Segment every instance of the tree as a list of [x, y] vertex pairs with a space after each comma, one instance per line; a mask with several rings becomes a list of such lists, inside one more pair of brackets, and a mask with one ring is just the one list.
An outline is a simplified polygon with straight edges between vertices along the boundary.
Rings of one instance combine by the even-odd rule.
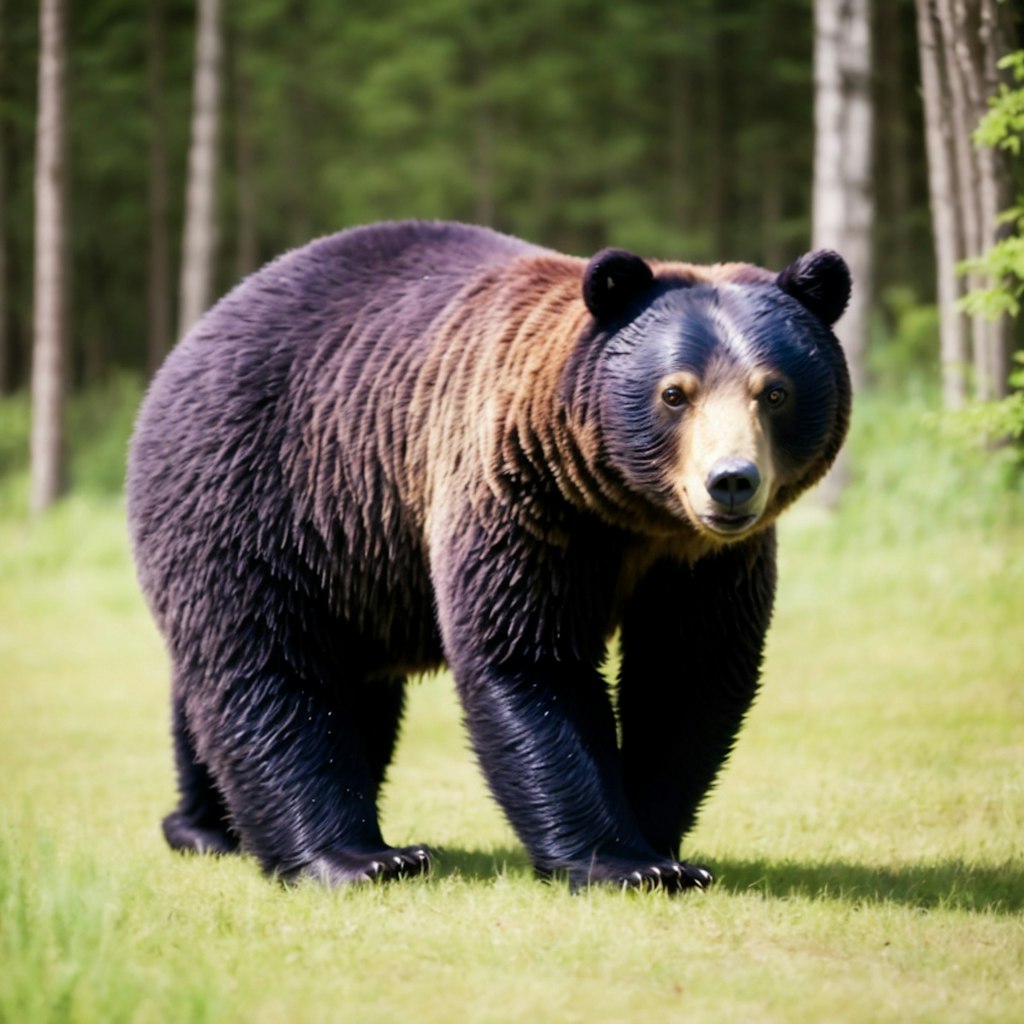
[[38, 110], [35, 181], [35, 235], [30, 508], [34, 514], [43, 511], [59, 496], [64, 484], [63, 449], [63, 422], [65, 382], [65, 355], [67, 324], [66, 137], [65, 77], [66, 55], [66, 17], [64, 0], [41, 0], [40, 13], [39, 106]]
[[216, 182], [221, 82], [222, 44], [220, 0], [199, 0], [194, 73], [192, 127], [189, 157], [182, 259], [178, 329], [179, 336], [185, 333], [207, 308], [213, 294], [216, 245]]
[[[1013, 318], [1020, 316], [1024, 294], [1024, 181], [1022, 181], [1015, 205], [1000, 216], [1000, 222], [1008, 228], [1006, 234], [975, 264], [975, 268], [987, 274], [991, 283], [990, 287], [965, 296], [963, 305], [971, 312], [995, 318], [1004, 313]], [[975, 141], [980, 146], [1001, 149], [1019, 160], [1024, 153], [1024, 49], [1003, 58], [999, 66], [1012, 72], [1015, 85], [1001, 84], [998, 93], [990, 99], [991, 106], [974, 134]]]
[[[836, 249], [845, 257], [855, 284], [850, 304], [835, 330], [845, 351], [855, 392], [866, 384], [866, 357], [869, 313], [872, 299], [872, 233], [874, 213], [872, 162], [873, 112], [871, 85], [871, 30], [868, 0], [815, 0], [815, 143], [812, 247]], [[838, 500], [848, 472], [845, 459], [839, 459], [823, 485], [824, 501], [832, 505]]]
[[960, 220], [954, 205], [957, 199], [955, 148], [952, 121], [945, 116], [944, 103], [949, 90], [945, 63], [941, 48], [941, 26], [938, 20], [938, 0], [917, 0], [918, 38], [925, 117], [925, 130], [929, 169], [929, 191], [932, 214], [937, 297], [940, 313], [940, 359], [944, 405], [950, 409], [961, 408], [967, 397], [966, 370], [969, 346], [966, 323], [957, 306], [961, 293], [961, 283], [957, 273], [957, 264], [963, 249]]
[[[1005, 212], [1001, 220], [1010, 230], [979, 260], [974, 262], [974, 269], [987, 275], [989, 287], [966, 294], [962, 303], [969, 312], [994, 319], [1004, 316], [1015, 319], [1020, 318], [1024, 301], [1024, 182], [1020, 182], [1015, 206]], [[1024, 463], [1024, 351], [1014, 354], [1019, 366], [1009, 376], [1010, 393], [996, 400], [977, 403], [956, 415], [961, 429], [981, 437], [987, 442], [1014, 442], [1017, 464]], [[1024, 49], [1003, 58], [1000, 67], [1013, 73], [1014, 87], [1003, 83], [991, 100], [991, 106], [975, 133], [975, 140], [980, 145], [1001, 149], [1019, 159], [1024, 151]]]
[[1013, 34], [1011, 5], [994, 0], [917, 0], [918, 30], [928, 152], [929, 182], [941, 323], [940, 345], [946, 406], [954, 408], [962, 405], [968, 393], [968, 364], [973, 363], [973, 392], [982, 400], [1007, 394], [1012, 331], [1007, 316], [992, 320], [976, 314], [965, 320], [959, 302], [966, 288], [959, 269], [967, 260], [966, 290], [980, 290], [988, 285], [979, 259], [998, 239], [998, 216], [1009, 200], [1009, 176], [1005, 161], [997, 150], [975, 147], [972, 136], [987, 107], [987, 99], [999, 89], [999, 61], [1010, 51]]

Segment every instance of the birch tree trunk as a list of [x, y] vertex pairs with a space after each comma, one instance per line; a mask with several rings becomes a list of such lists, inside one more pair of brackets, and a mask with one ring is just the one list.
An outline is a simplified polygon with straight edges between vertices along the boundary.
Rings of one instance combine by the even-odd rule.
[[[998, 90], [1002, 78], [997, 63], [1017, 45], [1013, 37], [1010, 5], [996, 0], [981, 0], [978, 18], [978, 31], [969, 50], [976, 83], [972, 92], [973, 114], [972, 133], [988, 109], [988, 101]], [[1005, 229], [998, 224], [998, 217], [1012, 202], [1011, 174], [1004, 152], [993, 148], [975, 145], [974, 149], [979, 170], [979, 206], [982, 223], [982, 252], [987, 251], [1002, 235]], [[1013, 343], [1013, 326], [1009, 316], [1004, 314], [997, 319], [986, 319], [975, 347], [984, 349], [984, 355], [976, 361], [978, 397], [985, 399], [1005, 397], [1008, 393]]]
[[[962, 259], [980, 256], [984, 250], [988, 231], [982, 206], [983, 170], [979, 154], [973, 143], [971, 135], [984, 109], [984, 103], [978, 93], [979, 83], [973, 67], [977, 53], [979, 0], [940, 0], [939, 8], [941, 17], [951, 99], [947, 114], [952, 120], [953, 139], [957, 158], [957, 180], [959, 187], [955, 202], [961, 221]], [[972, 343], [975, 395], [987, 397], [991, 387], [990, 350], [986, 340], [990, 327], [981, 315], [970, 317], [970, 335]], [[966, 289], [973, 290], [983, 286], [984, 278], [975, 271], [966, 276]]]
[[183, 335], [209, 306], [212, 297], [216, 238], [216, 182], [222, 51], [220, 0], [199, 0], [194, 79], [192, 125], [189, 158], [179, 303], [178, 334]]
[[956, 307], [963, 293], [962, 279], [957, 272], [957, 264], [965, 249], [956, 204], [959, 192], [957, 163], [952, 120], [947, 114], [947, 98], [951, 92], [943, 51], [943, 32], [938, 0], [917, 0], [918, 43], [925, 116], [925, 135], [936, 274], [937, 297], [940, 317], [940, 359], [944, 407], [951, 409], [961, 408], [966, 401], [968, 390], [966, 372], [969, 360], [969, 348], [966, 318]]
[[[916, 0], [934, 238], [940, 315], [940, 346], [946, 407], [958, 408], [969, 393], [967, 370], [973, 366], [973, 394], [980, 399], [999, 397], [1007, 393], [1012, 326], [1007, 315], [994, 322], [977, 315], [967, 320], [955, 305], [966, 289], [956, 267], [963, 260], [980, 258], [998, 239], [997, 215], [1009, 202], [1009, 175], [1003, 154], [975, 146], [971, 137], [999, 84], [998, 60], [1013, 48], [1010, 7], [995, 0]], [[980, 272], [971, 272], [966, 279], [967, 290], [989, 285]]]
[[64, 0], [40, 0], [40, 28], [39, 92], [36, 141], [35, 199], [34, 315], [33, 328], [30, 510], [34, 515], [43, 511], [57, 499], [64, 487], [63, 429], [67, 317], [66, 208], [65, 9]]
[[[815, 147], [813, 197], [813, 248], [833, 248], [842, 254], [850, 268], [854, 284], [850, 305], [834, 330], [845, 350], [855, 393], [866, 383], [866, 355], [872, 287], [872, 234], [874, 215], [872, 164], [873, 114], [871, 90], [871, 31], [868, 0], [815, 0], [814, 78], [815, 82]], [[828, 506], [837, 503], [848, 478], [850, 468], [843, 453], [820, 488], [823, 499]]]

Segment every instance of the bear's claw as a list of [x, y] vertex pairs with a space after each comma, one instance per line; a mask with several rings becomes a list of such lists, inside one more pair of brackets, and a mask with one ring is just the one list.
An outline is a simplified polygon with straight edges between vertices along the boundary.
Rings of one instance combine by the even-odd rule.
[[219, 855], [233, 853], [238, 849], [238, 839], [225, 826], [197, 825], [179, 810], [165, 816], [162, 825], [163, 833], [171, 848], [180, 852]]
[[622, 889], [662, 890], [676, 892], [691, 888], [706, 889], [712, 885], [714, 880], [713, 875], [706, 868], [678, 861], [667, 868], [651, 865], [645, 869], [635, 869], [626, 876], [619, 879]]
[[287, 881], [309, 878], [329, 886], [355, 883], [384, 882], [430, 873], [431, 857], [429, 850], [422, 845], [368, 852], [330, 851], [301, 866], [281, 875]]
[[660, 890], [672, 893], [690, 889], [707, 889], [715, 882], [712, 873], [704, 867], [683, 862], [668, 861], [661, 864], [637, 864], [633, 861], [611, 858], [592, 860], [584, 866], [572, 866], [558, 870], [540, 872], [542, 876], [549, 878], [567, 871], [570, 888], [575, 891], [599, 884], [611, 884], [623, 889], [640, 890]]

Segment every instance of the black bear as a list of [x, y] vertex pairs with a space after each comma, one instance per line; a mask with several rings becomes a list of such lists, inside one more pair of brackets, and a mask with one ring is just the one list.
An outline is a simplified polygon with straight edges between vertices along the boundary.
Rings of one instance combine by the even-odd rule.
[[[389, 847], [378, 828], [377, 801], [399, 730], [407, 674], [449, 664], [474, 748], [492, 791], [542, 876], [673, 890], [708, 884], [709, 871], [679, 861], [679, 845], [727, 756], [755, 693], [775, 588], [775, 518], [826, 471], [844, 439], [851, 405], [845, 358], [830, 329], [847, 303], [851, 281], [844, 261], [830, 250], [806, 254], [778, 275], [746, 264], [653, 263], [621, 250], [602, 250], [587, 263], [485, 229], [456, 224], [406, 222], [351, 229], [289, 252], [240, 284], [199, 321], [156, 374], [139, 415], [128, 461], [128, 517], [140, 582], [169, 648], [173, 674], [172, 719], [181, 804], [164, 821], [165, 838], [178, 850], [250, 852], [271, 874], [337, 883], [417, 874], [430, 866], [425, 846]], [[622, 638], [615, 708], [598, 668], [614, 631]]]

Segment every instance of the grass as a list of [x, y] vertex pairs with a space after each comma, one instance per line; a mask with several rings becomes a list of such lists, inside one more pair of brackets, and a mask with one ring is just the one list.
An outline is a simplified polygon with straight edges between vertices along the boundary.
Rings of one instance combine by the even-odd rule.
[[24, 483], [15, 466], [0, 492], [0, 638], [0, 1022], [154, 1022], [589, 1022], [1024, 1022], [1024, 497], [998, 478], [997, 460], [952, 452], [922, 420], [919, 405], [865, 401], [860, 404], [854, 447], [859, 476], [840, 513], [827, 517], [805, 504], [792, 511], [782, 535], [782, 586], [760, 700], [686, 850], [717, 870], [716, 889], [676, 899], [601, 890], [577, 896], [533, 880], [523, 852], [486, 793], [464, 740], [447, 676], [416, 684], [383, 812], [391, 842], [425, 841], [443, 851], [433, 878], [384, 888], [284, 890], [264, 880], [248, 859], [178, 858], [165, 848], [157, 822], [174, 801], [164, 654], [134, 584], [110, 462], [120, 443], [101, 438], [78, 463], [90, 480], [48, 517], [29, 527], [12, 509]]

